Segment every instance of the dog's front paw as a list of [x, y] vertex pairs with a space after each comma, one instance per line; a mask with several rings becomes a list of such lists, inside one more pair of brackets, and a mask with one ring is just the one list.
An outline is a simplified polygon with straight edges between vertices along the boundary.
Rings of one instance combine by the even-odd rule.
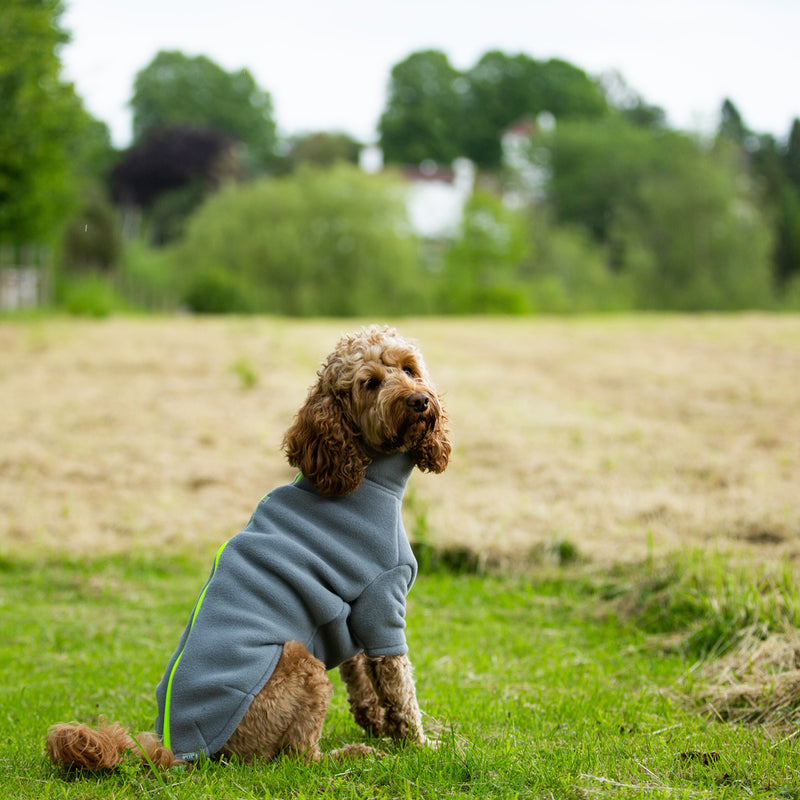
[[352, 708], [353, 717], [357, 724], [367, 732], [371, 736], [375, 738], [380, 738], [386, 735], [385, 728], [385, 709], [375, 704], [371, 705], [366, 705]]
[[383, 735], [387, 736], [393, 739], [420, 745], [424, 745], [426, 741], [422, 728], [411, 720], [406, 716], [397, 714], [387, 711], [383, 726]]

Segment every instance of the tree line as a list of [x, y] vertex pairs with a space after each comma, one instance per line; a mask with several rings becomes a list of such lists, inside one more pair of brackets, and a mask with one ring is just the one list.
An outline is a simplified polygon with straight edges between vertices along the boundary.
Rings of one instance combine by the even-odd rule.
[[[106, 126], [89, 115], [72, 87], [61, 80], [58, 50], [68, 38], [60, 26], [61, 0], [7, 0], [0, 9], [0, 245], [13, 250], [31, 242], [47, 242], [58, 254], [60, 299], [75, 310], [101, 310], [126, 301], [145, 306], [182, 304], [199, 311], [265, 311], [290, 314], [489, 313], [561, 312], [644, 308], [685, 310], [800, 307], [800, 121], [795, 120], [784, 142], [750, 130], [730, 99], [722, 107], [717, 135], [706, 140], [668, 128], [664, 111], [647, 103], [617, 75], [596, 79], [566, 61], [488, 51], [469, 70], [456, 70], [440, 50], [415, 52], [392, 68], [377, 132], [387, 168], [381, 176], [363, 174], [356, 166], [362, 144], [342, 133], [322, 131], [280, 139], [270, 96], [246, 69], [228, 72], [204, 56], [162, 51], [136, 75], [132, 93], [133, 141], [122, 153], [112, 149]], [[476, 186], [455, 239], [419, 242], [407, 224], [399, 166], [424, 162], [448, 164], [463, 156], [478, 166]], [[507, 134], [514, 129], [525, 131], [510, 153]]]

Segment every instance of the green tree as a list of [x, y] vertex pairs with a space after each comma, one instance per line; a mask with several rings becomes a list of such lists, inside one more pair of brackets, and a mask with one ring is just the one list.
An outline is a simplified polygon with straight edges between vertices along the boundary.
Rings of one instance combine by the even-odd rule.
[[521, 118], [548, 111], [558, 119], [604, 116], [610, 108], [601, 87], [582, 70], [566, 61], [555, 59], [539, 62], [524, 54], [511, 56], [498, 51], [487, 52], [468, 73], [461, 73], [451, 66], [445, 53], [430, 50], [414, 53], [392, 69], [387, 105], [380, 122], [380, 141], [387, 161], [397, 163], [418, 163], [426, 159], [447, 163], [464, 154], [484, 168], [497, 169], [502, 163], [502, 137], [506, 129]]
[[541, 63], [524, 54], [510, 56], [499, 51], [493, 51], [485, 54], [467, 74], [468, 88], [465, 101], [464, 151], [467, 156], [482, 167], [498, 168], [502, 160], [502, 137], [505, 130], [516, 121], [527, 116], [535, 116], [542, 112], [550, 112], [560, 121], [569, 119], [602, 117], [608, 113], [608, 104], [598, 83], [589, 78], [582, 70], [567, 62], [556, 59]]
[[718, 137], [722, 138], [742, 148], [746, 147], [747, 139], [750, 133], [745, 125], [740, 113], [732, 101], [726, 98], [723, 102], [720, 114], [720, 121], [718, 131]]
[[687, 310], [765, 307], [772, 301], [770, 265], [771, 231], [759, 207], [759, 198], [735, 163], [707, 151], [688, 137], [675, 132], [658, 132], [634, 127], [616, 119], [605, 123], [561, 125], [553, 136], [550, 151], [550, 198], [559, 221], [581, 224], [609, 248], [616, 269], [634, 281], [639, 306]]
[[75, 195], [75, 177], [70, 159], [70, 145], [78, 141], [88, 118], [71, 86], [61, 80], [61, 65], [57, 49], [69, 38], [58, 25], [63, 4], [58, 0], [4, 0], [0, 7], [0, 240], [16, 245], [34, 241], [52, 241], [68, 212]]
[[461, 154], [459, 133], [462, 123], [462, 101], [463, 77], [451, 65], [446, 55], [439, 51], [429, 50], [413, 54], [392, 68], [387, 105], [379, 123], [380, 141], [385, 160], [390, 163], [416, 164], [428, 159], [442, 163], [450, 163]]
[[61, 268], [71, 273], [92, 272], [109, 272], [117, 266], [122, 250], [122, 243], [119, 219], [115, 209], [99, 185], [95, 185], [86, 189], [80, 204], [65, 227], [61, 241]]
[[740, 160], [748, 164], [751, 176], [762, 197], [762, 205], [768, 210], [774, 231], [775, 244], [772, 254], [773, 269], [776, 285], [781, 289], [794, 277], [800, 274], [800, 196], [792, 181], [787, 157], [788, 149], [783, 152], [774, 137], [768, 134], [756, 135], [750, 134], [748, 138], [749, 147], [738, 150]]
[[244, 144], [257, 168], [265, 169], [273, 162], [276, 140], [276, 127], [272, 114], [272, 103], [269, 93], [259, 88], [251, 74], [245, 69], [229, 73], [205, 56], [190, 57], [176, 51], [162, 51], [136, 76], [132, 100], [134, 137], [137, 142], [156, 129], [172, 125], [187, 124], [209, 129], [236, 139]]
[[543, 166], [549, 174], [547, 193], [557, 222], [578, 224], [587, 229], [597, 241], [606, 243], [619, 211], [633, 203], [637, 186], [648, 172], [665, 168], [669, 150], [661, 145], [671, 140], [672, 134], [652, 132], [629, 124], [619, 117], [613, 117], [601, 123], [584, 122], [560, 125], [549, 139], [535, 141], [533, 157], [545, 160]]
[[772, 286], [769, 257], [772, 236], [754, 204], [737, 203], [737, 192], [731, 175], [719, 170], [711, 161], [697, 160], [671, 175], [651, 176], [639, 188], [637, 205], [628, 209], [628, 218], [623, 221], [624, 230], [630, 237], [626, 244], [626, 270], [633, 275], [639, 308], [663, 308], [687, 311], [765, 308], [772, 304]]
[[795, 118], [792, 123], [784, 155], [784, 170], [787, 177], [800, 196], [800, 118]]
[[118, 203], [126, 208], [135, 207], [146, 210], [144, 217], [150, 240], [155, 244], [164, 244], [179, 237], [188, 216], [197, 208], [207, 195], [217, 190], [224, 182], [241, 177], [237, 149], [232, 140], [217, 132], [185, 125], [174, 125], [153, 130], [120, 157], [111, 174], [114, 195]]
[[111, 201], [108, 190], [109, 175], [117, 154], [112, 146], [107, 125], [93, 118], [81, 108], [77, 116], [77, 132], [66, 141], [67, 156], [79, 191], [61, 235], [59, 251], [59, 265], [66, 273], [93, 270], [110, 271], [116, 267], [121, 254], [122, 242], [118, 214]]
[[784, 281], [800, 285], [800, 119], [794, 118], [783, 156], [783, 170], [787, 180], [781, 205], [782, 212], [779, 227], [779, 244], [782, 269], [781, 274]]
[[[326, 170], [303, 167], [288, 177], [263, 179], [249, 184], [232, 184], [210, 198], [190, 220], [178, 257], [185, 271], [186, 299], [191, 307], [203, 311], [245, 310], [298, 315], [404, 314], [419, 311], [423, 292], [418, 265], [416, 241], [408, 231], [403, 200], [396, 184], [384, 177], [368, 175], [351, 165], [341, 164]], [[225, 308], [218, 307], [218, 297], [223, 297]]]
[[722, 106], [720, 123], [715, 144], [717, 151], [744, 169], [760, 197], [760, 204], [767, 211], [774, 233], [774, 244], [771, 258], [775, 285], [781, 291], [795, 278], [800, 277], [800, 123], [795, 119], [785, 148], [781, 148], [773, 135], [756, 134], [749, 129], [731, 100], [726, 100]]
[[357, 141], [345, 133], [319, 131], [303, 135], [292, 137], [289, 142], [289, 149], [285, 159], [286, 171], [290, 171], [305, 163], [321, 167], [328, 167], [340, 162], [358, 164], [359, 156], [362, 145]]
[[601, 86], [610, 107], [629, 122], [640, 127], [662, 129], [667, 127], [666, 113], [663, 108], [648, 103], [639, 92], [630, 87], [620, 72], [616, 70], [610, 70], [602, 75], [600, 80]]

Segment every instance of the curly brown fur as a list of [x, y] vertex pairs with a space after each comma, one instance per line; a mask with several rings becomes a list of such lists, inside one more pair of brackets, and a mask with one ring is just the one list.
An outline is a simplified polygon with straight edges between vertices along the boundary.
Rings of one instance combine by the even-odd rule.
[[333, 688], [327, 676], [324, 664], [310, 654], [303, 645], [297, 642], [290, 642], [285, 645], [277, 666], [267, 683], [256, 697], [221, 753], [225, 756], [235, 756], [246, 761], [256, 757], [267, 760], [282, 752], [300, 755], [313, 762], [321, 758], [318, 743]]
[[344, 495], [358, 488], [370, 459], [369, 452], [408, 451], [420, 470], [439, 473], [447, 466], [451, 449], [447, 431], [447, 417], [440, 397], [431, 381], [419, 349], [391, 328], [374, 326], [343, 337], [321, 368], [304, 404], [285, 436], [283, 446], [290, 464], [299, 468], [323, 495]]
[[424, 743], [421, 715], [416, 697], [411, 664], [407, 656], [390, 656], [373, 659], [367, 658], [363, 653], [340, 666], [339, 671], [348, 691], [348, 698], [351, 712], [356, 722], [374, 737], [387, 737]]
[[[355, 491], [362, 479], [374, 453], [408, 452], [421, 470], [439, 473], [446, 468], [450, 455], [446, 413], [417, 347], [390, 328], [371, 327], [343, 337], [319, 371], [307, 399], [282, 442], [289, 462], [303, 472], [321, 494], [333, 497]], [[324, 665], [297, 642], [287, 642], [275, 670], [218, 756], [268, 760], [283, 752], [314, 762], [323, 758], [318, 745], [332, 690]], [[368, 733], [425, 744], [410, 662], [405, 655], [370, 659], [362, 654], [340, 666], [354, 718]], [[72, 722], [51, 727], [46, 747], [53, 764], [92, 770], [112, 769], [129, 756], [166, 768], [178, 761], [155, 734], [143, 734], [134, 739], [126, 729], [115, 723], [93, 728]], [[329, 753], [329, 758], [354, 758], [383, 754], [360, 742]]]
[[134, 739], [127, 729], [117, 723], [103, 724], [96, 729], [76, 722], [51, 726], [48, 732], [46, 747], [51, 762], [69, 768], [79, 768], [93, 771], [113, 769], [129, 756], [144, 761], [149, 760], [153, 765], [164, 768], [170, 767], [177, 762], [172, 753], [162, 745], [160, 738], [152, 733], [141, 734]]
[[370, 679], [379, 702], [385, 710], [381, 733], [386, 736], [419, 744], [425, 744], [421, 713], [417, 700], [411, 664], [406, 655], [380, 657], [375, 659], [365, 658], [364, 662], [365, 670]]
[[357, 724], [371, 735], [378, 738], [384, 735], [384, 727], [385, 709], [381, 706], [365, 667], [366, 656], [362, 653], [339, 666], [339, 673], [347, 689], [349, 706], [352, 715]]

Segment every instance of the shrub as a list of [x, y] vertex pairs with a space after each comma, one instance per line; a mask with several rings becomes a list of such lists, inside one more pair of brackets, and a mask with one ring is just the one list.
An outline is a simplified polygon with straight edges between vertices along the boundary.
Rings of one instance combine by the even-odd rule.
[[253, 299], [246, 286], [242, 285], [235, 276], [220, 268], [211, 267], [194, 276], [186, 290], [183, 299], [188, 309], [197, 313], [246, 313], [254, 310], [254, 304]]
[[[301, 315], [403, 314], [420, 310], [424, 294], [417, 256], [417, 242], [408, 230], [402, 194], [392, 180], [365, 174], [353, 166], [343, 164], [325, 171], [304, 168], [287, 177], [261, 180], [247, 185], [232, 185], [207, 201], [189, 222], [185, 239], [177, 251], [178, 263], [183, 272], [185, 301], [196, 308], [200, 297], [205, 310], [223, 310], [212, 306], [248, 301], [235, 309]], [[221, 294], [219, 303], [213, 297], [215, 284]]]
[[629, 277], [638, 307], [692, 311], [767, 307], [772, 303], [771, 234], [750, 181], [737, 165], [709, 151], [685, 135], [674, 132], [641, 129], [613, 119], [600, 123], [564, 123], [531, 154], [548, 176], [547, 195], [559, 223], [571, 223], [587, 229], [598, 243], [608, 247], [615, 269]]
[[78, 209], [66, 226], [61, 240], [61, 265], [68, 272], [94, 271], [111, 271], [117, 264], [121, 253], [122, 241], [120, 226], [115, 209], [99, 190], [90, 190], [84, 197]]
[[445, 309], [457, 313], [567, 313], [629, 309], [632, 303], [630, 279], [609, 269], [605, 248], [592, 241], [588, 233], [577, 226], [550, 224], [546, 210], [535, 205], [526, 213], [508, 208], [501, 199], [491, 194], [478, 192], [468, 202], [458, 237], [445, 253], [440, 294]]
[[125, 245], [116, 281], [119, 289], [131, 305], [145, 309], [173, 309], [179, 305], [180, 289], [177, 274], [174, 252], [171, 248], [156, 248], [150, 247], [140, 240], [131, 240]]
[[629, 310], [633, 303], [631, 282], [627, 276], [614, 272], [608, 267], [606, 250], [593, 242], [587, 232], [576, 226], [553, 226], [540, 219], [533, 219], [532, 224], [534, 247], [531, 262], [531, 303], [534, 310], [546, 313], [569, 313]]
[[85, 276], [67, 281], [60, 289], [60, 305], [71, 314], [99, 318], [107, 316], [126, 307], [126, 303], [105, 278], [98, 276]]
[[526, 313], [530, 311], [530, 291], [523, 273], [524, 261], [529, 251], [530, 243], [523, 216], [518, 212], [507, 208], [498, 197], [486, 192], [476, 192], [466, 205], [458, 236], [445, 253], [444, 260], [442, 295], [446, 310], [458, 313]]
[[628, 271], [636, 288], [638, 307], [689, 311], [708, 310], [729, 310], [770, 307], [773, 300], [770, 255], [772, 244], [771, 234], [754, 202], [738, 190], [736, 176], [712, 161], [710, 157], [687, 153], [686, 159], [675, 164], [671, 172], [647, 177], [636, 192], [636, 201], [619, 214], [614, 243], [624, 254], [622, 268]]
[[800, 311], [800, 275], [792, 278], [787, 284], [781, 298], [781, 309], [788, 311]]

